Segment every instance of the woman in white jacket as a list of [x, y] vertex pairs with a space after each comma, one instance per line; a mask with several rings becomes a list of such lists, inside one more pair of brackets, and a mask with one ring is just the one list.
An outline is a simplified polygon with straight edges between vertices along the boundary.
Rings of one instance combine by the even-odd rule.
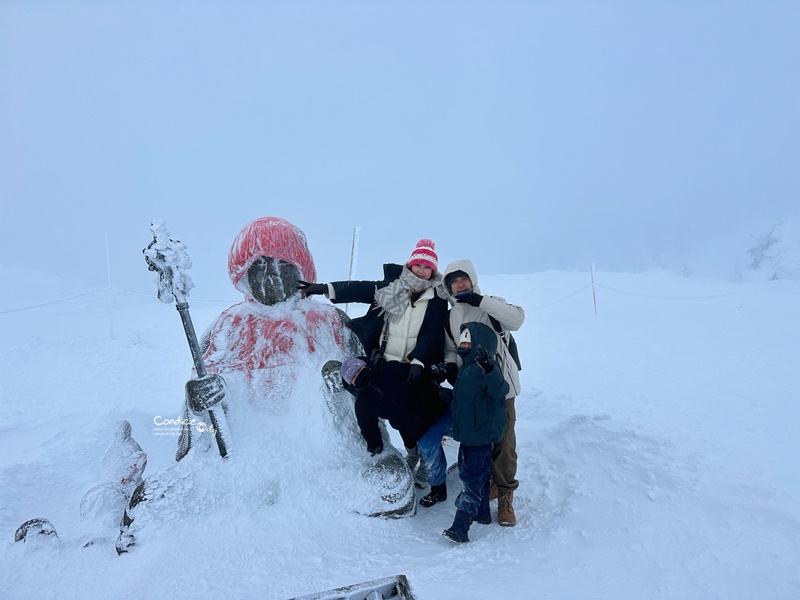
[[[439, 386], [431, 367], [444, 361], [444, 335], [448, 306], [433, 242], [428, 239], [420, 239], [405, 265], [384, 264], [384, 279], [380, 281], [341, 281], [326, 283], [299, 282], [299, 288], [304, 295], [323, 294], [335, 303], [370, 303], [367, 313], [346, 323], [361, 341], [376, 382], [381, 384], [371, 386], [373, 393], [361, 394], [357, 397], [355, 409], [361, 431], [370, 452], [376, 454], [382, 451], [383, 445], [378, 426], [378, 418], [387, 418], [401, 432], [408, 455], [408, 463], [413, 472], [420, 460], [416, 442], [440, 416], [443, 405], [439, 398]], [[424, 486], [422, 477], [416, 477], [419, 487]]]

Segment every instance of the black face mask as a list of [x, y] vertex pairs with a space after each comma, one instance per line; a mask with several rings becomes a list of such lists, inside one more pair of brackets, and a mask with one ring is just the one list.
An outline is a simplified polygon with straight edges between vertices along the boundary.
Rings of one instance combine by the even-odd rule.
[[261, 257], [252, 264], [247, 273], [248, 281], [253, 298], [264, 305], [273, 305], [286, 300], [296, 294], [297, 283], [300, 279], [299, 270], [293, 265], [282, 260], [266, 257]]
[[469, 355], [472, 351], [472, 347], [465, 347], [459, 346], [456, 351], [457, 351], [457, 354], [461, 357], [462, 361], [466, 360]]

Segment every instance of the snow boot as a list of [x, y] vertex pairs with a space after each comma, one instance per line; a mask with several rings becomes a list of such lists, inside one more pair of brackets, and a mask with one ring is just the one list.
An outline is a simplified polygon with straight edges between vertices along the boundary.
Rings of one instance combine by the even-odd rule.
[[443, 531], [442, 535], [446, 537], [453, 542], [458, 543], [465, 543], [469, 542], [468, 533], [472, 519], [472, 517], [467, 513], [461, 510], [457, 510], [453, 523], [450, 528]]
[[495, 480], [490, 480], [489, 495], [489, 501], [492, 501], [497, 499], [499, 495], [498, 488], [494, 481]]
[[507, 527], [512, 527], [516, 525], [516, 519], [512, 503], [513, 501], [513, 492], [503, 492], [499, 495], [498, 502], [498, 521], [499, 525]]
[[419, 489], [424, 489], [428, 485], [426, 468], [420, 452], [417, 446], [410, 448], [406, 448], [407, 454], [405, 459], [408, 467], [413, 477], [415, 486]]
[[430, 507], [447, 499], [447, 493], [446, 482], [438, 485], [432, 485], [429, 493], [420, 500], [420, 504], [424, 507]]

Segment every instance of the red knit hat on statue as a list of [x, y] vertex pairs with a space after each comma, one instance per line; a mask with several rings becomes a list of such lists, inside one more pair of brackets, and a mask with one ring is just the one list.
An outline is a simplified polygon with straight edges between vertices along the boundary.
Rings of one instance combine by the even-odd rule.
[[435, 251], [435, 245], [432, 240], [425, 238], [417, 242], [416, 247], [407, 263], [409, 267], [418, 264], [430, 267], [434, 271], [438, 271], [438, 257]]

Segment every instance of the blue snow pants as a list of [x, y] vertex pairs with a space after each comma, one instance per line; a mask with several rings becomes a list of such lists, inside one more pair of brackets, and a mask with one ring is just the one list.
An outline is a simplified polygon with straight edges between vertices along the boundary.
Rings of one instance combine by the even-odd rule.
[[442, 437], [453, 437], [453, 421], [449, 403], [440, 417], [417, 442], [418, 447], [425, 463], [428, 475], [428, 482], [431, 486], [443, 484], [446, 480], [447, 460], [442, 445]]
[[460, 444], [458, 457], [459, 475], [462, 485], [462, 489], [455, 501], [456, 508], [463, 511], [472, 516], [489, 514], [489, 478], [492, 461], [492, 445], [470, 446]]

